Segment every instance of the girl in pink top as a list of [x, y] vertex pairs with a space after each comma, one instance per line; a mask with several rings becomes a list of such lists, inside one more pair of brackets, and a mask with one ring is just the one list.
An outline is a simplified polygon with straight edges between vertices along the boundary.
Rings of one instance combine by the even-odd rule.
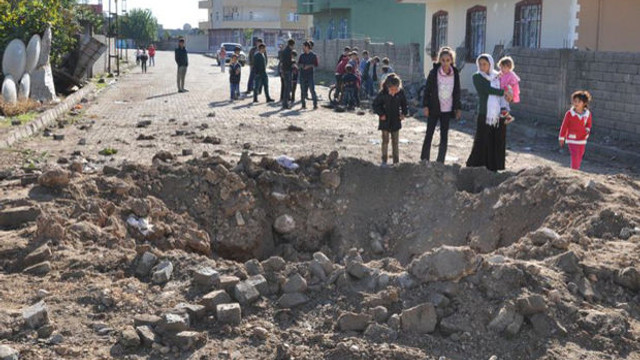
[[[520, 79], [514, 71], [514, 62], [512, 58], [508, 56], [501, 58], [498, 64], [500, 71], [500, 85], [503, 90], [513, 96], [512, 103], [520, 103], [520, 89], [519, 85]], [[516, 119], [509, 113], [511, 109], [509, 103], [502, 97], [501, 104], [501, 117], [505, 120], [505, 124], [509, 124]]]

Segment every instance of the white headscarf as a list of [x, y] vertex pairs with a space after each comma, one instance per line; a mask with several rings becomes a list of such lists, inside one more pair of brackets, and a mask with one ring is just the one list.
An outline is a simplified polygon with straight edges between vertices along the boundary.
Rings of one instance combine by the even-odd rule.
[[[477, 69], [477, 73], [482, 75], [487, 80], [490, 82], [492, 88], [500, 89], [499, 73], [495, 69], [495, 63], [493, 57], [489, 54], [484, 53], [478, 56], [476, 61]], [[499, 121], [501, 108], [500, 105], [500, 96], [490, 95], [488, 97], [487, 105], [486, 124], [492, 126], [499, 126]], [[490, 65], [490, 74], [480, 71], [479, 58], [488, 58]]]

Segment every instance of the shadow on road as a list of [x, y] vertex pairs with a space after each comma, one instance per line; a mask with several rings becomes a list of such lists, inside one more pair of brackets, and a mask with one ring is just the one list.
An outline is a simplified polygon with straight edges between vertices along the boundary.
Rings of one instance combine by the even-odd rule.
[[179, 93], [176, 91], [174, 92], [163, 94], [151, 96], [146, 98], [146, 100], [151, 100], [153, 99], [165, 97], [177, 94]]

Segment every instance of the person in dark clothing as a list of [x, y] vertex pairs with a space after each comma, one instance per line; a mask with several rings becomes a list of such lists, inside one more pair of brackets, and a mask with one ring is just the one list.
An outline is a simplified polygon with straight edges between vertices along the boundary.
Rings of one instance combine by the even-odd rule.
[[241, 66], [241, 65], [238, 61], [238, 55], [234, 54], [233, 53], [229, 67], [230, 77], [230, 81], [231, 101], [238, 100], [240, 95]]
[[255, 78], [255, 74], [253, 70], [253, 61], [256, 54], [257, 52], [258, 54], [258, 49], [259, 45], [263, 43], [262, 39], [257, 39], [254, 44], [254, 45], [250, 50], [248, 56], [248, 62], [250, 70], [248, 71], [250, 72], [248, 81], [246, 94], [248, 94], [252, 92], [254, 88]]
[[[483, 166], [492, 171], [505, 170], [506, 143], [506, 127], [504, 123], [505, 118], [500, 119], [500, 97], [505, 96], [504, 90], [500, 88], [500, 84], [499, 75], [494, 68], [494, 61], [491, 55], [487, 54], [481, 54], [477, 59], [476, 63], [479, 71], [473, 75], [473, 83], [479, 99], [478, 106], [478, 114], [476, 132], [471, 153], [466, 163], [467, 167], [478, 167]], [[506, 98], [507, 102], [511, 100], [511, 96], [507, 93]]]
[[289, 103], [291, 91], [292, 83], [292, 65], [293, 67], [292, 54], [293, 48], [295, 45], [295, 39], [289, 39], [286, 47], [282, 51], [280, 61], [284, 88], [280, 89], [285, 95], [282, 100], [282, 109], [290, 109]]
[[350, 63], [346, 67], [346, 72], [342, 79], [342, 83], [343, 87], [342, 91], [343, 93], [343, 102], [347, 109], [354, 109], [358, 102], [358, 97], [357, 99], [359, 81], [357, 76], [354, 72], [354, 68]]
[[432, 141], [436, 126], [440, 122], [440, 142], [437, 162], [444, 163], [446, 155], [448, 143], [448, 133], [450, 120], [454, 117], [459, 120], [461, 113], [461, 106], [460, 95], [461, 91], [459, 73], [455, 65], [455, 53], [450, 47], [444, 47], [439, 51], [438, 60], [433, 67], [428, 76], [423, 101], [424, 115], [428, 118], [426, 135], [423, 144], [421, 155], [421, 160], [428, 162], [430, 159], [430, 153]]
[[175, 49], [175, 60], [178, 67], [177, 81], [178, 91], [179, 93], [183, 93], [189, 91], [184, 88], [185, 81], [188, 65], [188, 55], [187, 51], [185, 47], [185, 39], [180, 39], [178, 44], [178, 48]]
[[377, 57], [370, 58], [365, 62], [363, 67], [362, 74], [362, 82], [368, 95], [372, 97], [375, 93], [374, 86], [374, 82], [377, 81], [377, 63], [379, 62], [379, 58]]
[[301, 95], [302, 109], [306, 109], [306, 96], [308, 91], [311, 91], [314, 109], [318, 109], [317, 100], [317, 95], [315, 90], [314, 75], [315, 68], [319, 65], [317, 56], [312, 50], [312, 43], [308, 41], [303, 44], [303, 49], [304, 53], [300, 55], [298, 62], [300, 73]]
[[140, 56], [140, 60], [142, 73], [147, 73], [147, 61], [149, 60], [149, 56], [147, 54], [145, 49], [143, 47], [142, 51], [142, 55]]
[[402, 121], [408, 114], [408, 109], [406, 96], [402, 86], [402, 82], [398, 75], [394, 74], [390, 74], [386, 78], [381, 90], [375, 99], [372, 105], [374, 111], [379, 117], [379, 123], [378, 130], [382, 131], [382, 159], [381, 167], [387, 167], [389, 138], [391, 137], [393, 154], [393, 161], [394, 165], [399, 163], [399, 131], [402, 127]]
[[266, 71], [267, 69], [267, 62], [266, 47], [263, 43], [258, 47], [259, 51], [255, 55], [253, 61], [253, 70], [255, 73], [255, 83], [253, 91], [254, 103], [258, 101], [258, 95], [261, 91], [262, 88], [264, 88], [267, 103], [276, 101], [270, 97], [269, 93], [269, 89], [268, 76]]
[[295, 94], [297, 89], [297, 85], [299, 80], [299, 68], [296, 61], [297, 55], [298, 55], [296, 50], [292, 51], [292, 75], [291, 96], [291, 104], [295, 104]]
[[342, 87], [342, 78], [345, 74], [345, 69], [347, 64], [349, 60], [349, 55], [351, 52], [351, 47], [345, 47], [343, 54], [341, 54], [336, 64], [335, 79], [336, 77], [336, 97], [340, 98], [341, 91]]

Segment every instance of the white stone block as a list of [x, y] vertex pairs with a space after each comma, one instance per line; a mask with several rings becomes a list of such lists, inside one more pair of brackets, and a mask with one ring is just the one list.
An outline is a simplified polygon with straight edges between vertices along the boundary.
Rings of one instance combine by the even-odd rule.
[[20, 79], [25, 72], [26, 62], [26, 48], [23, 42], [18, 39], [14, 39], [9, 43], [5, 49], [2, 62], [2, 73], [11, 75], [15, 79]]
[[35, 33], [31, 38], [26, 48], [26, 60], [25, 73], [31, 73], [36, 67], [40, 58], [41, 44], [41, 39], [39, 35]]

